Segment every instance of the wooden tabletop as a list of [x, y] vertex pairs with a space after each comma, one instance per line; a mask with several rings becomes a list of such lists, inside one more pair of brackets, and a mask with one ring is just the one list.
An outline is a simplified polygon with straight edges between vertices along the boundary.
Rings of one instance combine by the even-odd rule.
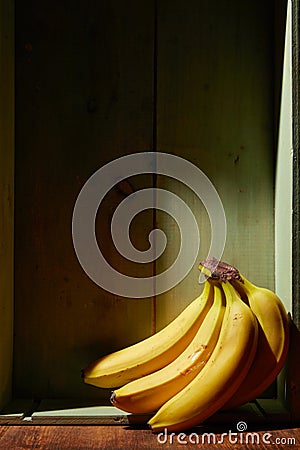
[[21, 426], [11, 425], [0, 427], [0, 448], [5, 450], [24, 449], [70, 450], [74, 449], [91, 450], [109, 450], [128, 449], [133, 450], [170, 448], [175, 449], [180, 448], [190, 449], [194, 448], [206, 450], [215, 449], [268, 449], [287, 449], [300, 450], [300, 428], [292, 428], [277, 425], [276, 429], [266, 426], [250, 426], [246, 432], [236, 433], [236, 429], [230, 431], [227, 425], [204, 427], [197, 427], [184, 434], [154, 434], [145, 427], [119, 426], [102, 426], [75, 426], [63, 425], [41, 426], [25, 425]]

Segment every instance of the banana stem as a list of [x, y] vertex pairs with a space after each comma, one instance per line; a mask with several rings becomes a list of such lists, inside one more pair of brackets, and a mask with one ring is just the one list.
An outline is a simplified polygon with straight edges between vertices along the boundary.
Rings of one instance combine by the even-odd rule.
[[243, 279], [239, 272], [237, 268], [227, 263], [220, 261], [213, 257], [203, 261], [200, 263], [199, 268], [207, 277], [213, 280], [224, 281], [239, 281], [243, 283]]
[[239, 293], [243, 300], [247, 302], [247, 299], [251, 294], [256, 287], [256, 286], [249, 281], [242, 275], [240, 273], [237, 268], [225, 262], [217, 260], [216, 258], [210, 258], [200, 263], [199, 268], [201, 272], [205, 274], [208, 280], [216, 282], [224, 282], [229, 281], [236, 289]]

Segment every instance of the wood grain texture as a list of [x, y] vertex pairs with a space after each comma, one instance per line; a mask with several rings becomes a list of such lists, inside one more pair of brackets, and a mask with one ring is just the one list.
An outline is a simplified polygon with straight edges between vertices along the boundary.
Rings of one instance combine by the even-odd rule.
[[[85, 385], [81, 380], [81, 369], [98, 357], [142, 339], [152, 333], [151, 300], [127, 299], [106, 292], [91, 281], [80, 266], [73, 249], [71, 229], [73, 207], [83, 185], [94, 172], [111, 160], [130, 153], [149, 150], [152, 145], [153, 77], [153, 20], [152, 1], [135, 2], [111, 1], [78, 2], [75, 9], [65, 3], [31, 1], [18, 3], [16, 21], [17, 32], [16, 53], [17, 100], [16, 147], [16, 273], [14, 377], [15, 395], [41, 398], [62, 396], [109, 399], [109, 392]], [[148, 266], [141, 271], [137, 265], [125, 262], [114, 250], [110, 234], [110, 223], [114, 210], [127, 194], [121, 186], [111, 189], [98, 211], [96, 230], [102, 252], [117, 269], [132, 276], [142, 276], [153, 269]], [[151, 211], [133, 225], [136, 246], [147, 246], [148, 233], [153, 221]], [[135, 190], [152, 184], [152, 177], [142, 176], [130, 181]]]
[[0, 215], [0, 234], [1, 238], [0, 251], [0, 366], [0, 410], [10, 398], [11, 394], [12, 366], [13, 338], [13, 279], [14, 263], [13, 259], [14, 239], [14, 1], [2, 1], [0, 7], [0, 100]]
[[[209, 1], [189, 1], [188, 5], [179, 0], [158, 2], [158, 31], [157, 144], [158, 150], [176, 154], [192, 162], [207, 175], [219, 193], [227, 218], [227, 239], [223, 259], [234, 265], [254, 283], [274, 288], [274, 177], [273, 106], [274, 90], [273, 67], [273, 15], [270, 11], [271, 3], [255, 1], [250, 4], [237, 1], [221, 2], [216, 13], [216, 5]], [[166, 323], [167, 318], [176, 316], [199, 292], [197, 266], [186, 279], [171, 292], [157, 298], [157, 323], [159, 329]], [[211, 238], [209, 221], [200, 202], [195, 199], [185, 186], [178, 187], [173, 180], [158, 178], [158, 186], [178, 192], [180, 196], [187, 200], [198, 221], [201, 232], [201, 246], [198, 261], [206, 257]], [[170, 264], [174, 260], [175, 244], [162, 261], [160, 267]], [[172, 225], [168, 218], [160, 217], [157, 224], [172, 233]]]
[[[207, 174], [219, 192], [227, 216], [228, 234], [224, 259], [238, 267], [245, 275], [258, 284], [274, 288], [274, 114], [273, 101], [279, 90], [278, 75], [274, 76], [273, 13], [271, 2], [253, 1], [251, 5], [233, 0], [222, 3], [216, 15], [216, 5], [208, 1], [189, 0], [188, 6], [179, 0], [157, 2], [157, 42], [154, 35], [154, 2], [150, 0], [124, 2], [120, 0], [96, 2], [79, 2], [75, 10], [61, 3], [30, 1], [17, 4], [17, 63], [16, 230], [16, 302], [14, 395], [42, 398], [77, 397], [97, 400], [102, 404], [108, 401], [109, 391], [86, 386], [80, 380], [80, 370], [93, 359], [141, 339], [152, 332], [153, 313], [157, 313], [157, 328], [161, 328], [181, 311], [200, 291], [197, 266], [174, 290], [158, 297], [156, 311], [151, 300], [129, 300], [109, 294], [95, 286], [82, 270], [74, 253], [71, 234], [72, 211], [77, 196], [84, 183], [95, 170], [119, 156], [154, 148], [179, 155], [194, 163]], [[153, 185], [153, 177], [139, 176], [112, 190], [105, 199], [97, 217], [96, 230], [99, 242], [105, 256], [124, 272], [144, 276], [152, 273], [153, 265], [140, 266], [123, 260], [114, 249], [110, 237], [110, 221], [115, 208], [130, 191]], [[157, 177], [156, 186], [175, 191], [190, 207], [198, 220], [201, 236], [200, 260], [206, 256], [210, 239], [209, 219], [201, 203], [186, 187], [177, 182]], [[179, 234], [173, 220], [159, 212], [155, 215], [155, 225], [166, 231], [171, 244], [155, 268], [158, 272], [171, 264], [179, 247]], [[146, 248], [148, 234], [153, 224], [153, 216], [151, 210], [136, 219], [132, 226], [133, 242], [141, 249]]]
[[[217, 443], [222, 441], [222, 433], [228, 433], [229, 429], [225, 426], [209, 427], [198, 427], [183, 435], [167, 435], [167, 443], [164, 443], [165, 437], [161, 435], [159, 443], [157, 436], [147, 429], [138, 427], [84, 426], [35, 426], [29, 425], [0, 428], [0, 449], [24, 450], [30, 448], [35, 448], [51, 450], [57, 449], [64, 450], [94, 450], [98, 449], [109, 450], [134, 449], [153, 449], [170, 448], [175, 449], [184, 447], [190, 449], [196, 448], [233, 449], [241, 449], [241, 442], [234, 442], [239, 436], [231, 435], [231, 443], [228, 436], [223, 436], [223, 443]], [[245, 433], [242, 448], [246, 450], [253, 450], [259, 448], [266, 450], [270, 448], [277, 449], [295, 449], [299, 446], [300, 438], [300, 428], [286, 428], [282, 426], [276, 429], [266, 426], [261, 428], [253, 426], [248, 428], [248, 432], [253, 433], [254, 444], [249, 437], [247, 443]], [[210, 437], [204, 433], [214, 433], [216, 444], [212, 440], [208, 442], [208, 438], [213, 439], [212, 434]], [[264, 442], [266, 440], [273, 443], [271, 444]], [[198, 445], [196, 439], [200, 439]], [[186, 444], [181, 443], [186, 440]]]
[[[93, 400], [65, 398], [67, 399], [45, 399], [41, 401], [30, 401], [23, 399], [16, 399], [9, 403], [5, 409], [0, 413], [0, 425], [26, 425], [30, 424], [37, 425], [121, 425], [128, 425], [132, 426], [141, 425], [145, 427], [152, 414], [131, 414], [109, 405], [104, 406]], [[291, 415], [280, 402], [273, 399], [268, 399], [248, 403], [240, 407], [230, 411], [218, 411], [210, 417], [204, 422], [204, 426], [229, 425], [242, 421], [249, 425], [273, 423], [271, 425], [286, 423], [291, 423]], [[296, 422], [293, 417], [292, 422]]]
[[292, 62], [291, 15], [291, 9], [289, 5], [286, 15], [286, 23], [282, 77], [282, 82], [280, 108], [280, 113], [278, 131], [276, 171], [275, 186], [275, 209], [274, 213], [275, 221], [275, 277], [276, 281], [275, 285], [277, 294], [283, 301], [287, 311], [292, 312], [293, 308], [292, 303], [292, 282], [293, 278], [292, 267], [292, 208], [293, 190], [292, 192], [293, 163], [292, 148], [293, 150], [292, 133], [293, 124], [292, 111]]
[[293, 239], [292, 243], [293, 247], [292, 251], [293, 253], [293, 296], [294, 300], [293, 309], [293, 317], [296, 325], [300, 331], [300, 272], [299, 268], [300, 250], [300, 178], [299, 174], [300, 156], [300, 91], [299, 87], [300, 77], [299, 73], [300, 63], [300, 6], [298, 0], [294, 0], [292, 3], [292, 72], [293, 94]]
[[8, 426], [0, 426], [0, 440], [1, 438], [4, 434], [5, 434], [8, 429]]
[[30, 416], [37, 406], [36, 402], [32, 400], [28, 399], [13, 399], [0, 411], [0, 423], [3, 427], [3, 425], [11, 425], [16, 424], [20, 425], [20, 421], [21, 421], [26, 417]]
[[[70, 399], [46, 399], [35, 405], [34, 404], [30, 410], [27, 404], [23, 405], [23, 417], [19, 417], [19, 423], [27, 423], [47, 425], [59, 425], [63, 424], [68, 425], [142, 425], [146, 426], [147, 422], [151, 418], [151, 414], [133, 414], [127, 413], [117, 408], [110, 406], [97, 405], [97, 402], [93, 401]], [[221, 410], [206, 420], [206, 424], [233, 423], [237, 418], [250, 424], [257, 423], [263, 423], [267, 420], [262, 409], [257, 407], [256, 403], [248, 403], [235, 410], [223, 412]], [[8, 411], [20, 411], [21, 402], [18, 403], [19, 409], [13, 404], [8, 408]], [[278, 407], [277, 414], [283, 422], [283, 417], [287, 418], [286, 413], [284, 417], [282, 411]], [[2, 423], [13, 423], [7, 421], [9, 416], [5, 415]], [[14, 418], [14, 423], [18, 424], [16, 414]], [[276, 415], [274, 414], [271, 420], [276, 421]], [[5, 418], [7, 422], [4, 422]]]

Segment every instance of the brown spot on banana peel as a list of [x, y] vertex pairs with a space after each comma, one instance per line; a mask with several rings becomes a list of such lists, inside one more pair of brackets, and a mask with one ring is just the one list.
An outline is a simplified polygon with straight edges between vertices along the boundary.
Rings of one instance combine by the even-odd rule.
[[204, 349], [205, 349], [209, 346], [205, 344], [202, 344], [199, 350], [194, 352], [188, 356], [188, 360], [189, 358], [193, 364], [183, 369], [179, 370], [180, 375], [185, 375], [197, 370], [199, 370], [200, 367], [205, 365], [210, 356], [212, 352], [211, 351], [207, 353], [205, 359], [202, 359], [195, 363], [193, 362], [198, 358], [199, 358]]
[[190, 355], [187, 357], [193, 361], [200, 355], [203, 351], [204, 350], [208, 348], [208, 345], [206, 344], [201, 344], [199, 349], [190, 354]]
[[236, 313], [233, 318], [233, 320], [236, 320], [244, 318], [242, 317], [244, 316], [240, 313]]
[[193, 372], [194, 371], [199, 370], [200, 367], [205, 365], [207, 361], [205, 360], [201, 360], [196, 364], [186, 368], [180, 371], [180, 374], [183, 375], [183, 376]]

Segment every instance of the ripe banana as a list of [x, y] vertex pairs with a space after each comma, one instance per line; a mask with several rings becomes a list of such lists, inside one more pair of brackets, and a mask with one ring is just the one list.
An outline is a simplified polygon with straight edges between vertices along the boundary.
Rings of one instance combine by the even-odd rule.
[[232, 396], [244, 379], [252, 363], [257, 347], [258, 328], [256, 318], [250, 309], [241, 299], [229, 282], [221, 282], [226, 296], [226, 308], [219, 338], [213, 353], [201, 372], [182, 390], [163, 405], [153, 417], [148, 422], [153, 431], [158, 432], [166, 428], [170, 431], [179, 431], [189, 428], [202, 422], [222, 407]]
[[113, 405], [123, 410], [133, 413], [148, 413], [156, 411], [167, 401], [182, 389], [202, 370], [215, 347], [218, 339], [222, 323], [225, 308], [220, 287], [214, 287], [215, 294], [213, 304], [190, 345], [172, 362], [161, 369], [144, 377], [133, 381], [113, 392], [111, 399]]
[[251, 309], [258, 319], [259, 327], [258, 348], [252, 365], [246, 377], [240, 387], [226, 404], [223, 409], [229, 409], [237, 407], [257, 397], [275, 380], [282, 368], [288, 352], [289, 342], [289, 329], [288, 316], [282, 303], [276, 294], [267, 289], [258, 287], [249, 282], [246, 278], [241, 275], [241, 281], [234, 281], [232, 283], [249, 304]]
[[97, 360], [88, 366], [83, 372], [83, 378], [86, 383], [100, 387], [107, 388], [118, 387], [138, 378], [158, 370], [172, 361], [188, 346], [194, 337], [199, 327], [203, 321], [213, 301], [213, 291], [209, 282], [206, 280], [202, 294], [192, 302], [169, 324], [164, 328], [155, 334], [133, 345], [105, 356]]

